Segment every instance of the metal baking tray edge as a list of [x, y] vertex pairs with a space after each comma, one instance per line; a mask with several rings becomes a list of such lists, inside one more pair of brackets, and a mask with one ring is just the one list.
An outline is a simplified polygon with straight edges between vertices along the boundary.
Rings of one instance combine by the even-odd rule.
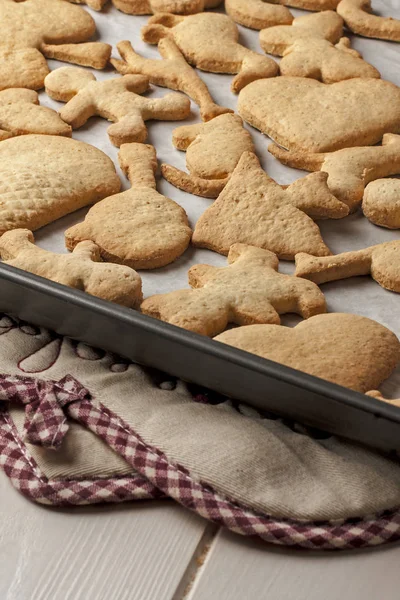
[[156, 368], [189, 382], [203, 386], [258, 408], [291, 418], [307, 425], [391, 452], [400, 452], [400, 408], [274, 362], [234, 348], [119, 306], [4, 264], [0, 264], [0, 311], [36, 325], [51, 329], [58, 333], [120, 355], [140, 364]]

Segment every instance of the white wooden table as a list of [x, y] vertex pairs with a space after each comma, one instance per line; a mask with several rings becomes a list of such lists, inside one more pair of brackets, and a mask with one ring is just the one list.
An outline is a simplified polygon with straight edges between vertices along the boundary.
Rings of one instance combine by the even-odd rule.
[[0, 600], [181, 600], [383, 600], [398, 600], [400, 596], [400, 549], [398, 545], [373, 551], [327, 554], [282, 550], [220, 530], [171, 502], [151, 502], [64, 510], [43, 508], [26, 500], [13, 489], [2, 472], [0, 478]]

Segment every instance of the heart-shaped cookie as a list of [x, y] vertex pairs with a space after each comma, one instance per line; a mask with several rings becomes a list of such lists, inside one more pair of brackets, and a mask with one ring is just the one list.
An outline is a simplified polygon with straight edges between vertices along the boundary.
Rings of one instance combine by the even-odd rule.
[[373, 320], [357, 315], [341, 313], [333, 313], [314, 316], [292, 328], [275, 325], [252, 325], [229, 330], [214, 338], [219, 341], [318, 377], [363, 393], [376, 388], [389, 376], [400, 360], [400, 343], [394, 333]]
[[372, 145], [379, 142], [385, 133], [400, 133], [400, 88], [389, 82], [377, 79], [363, 78], [350, 79], [327, 85], [310, 78], [285, 77], [259, 80], [251, 83], [242, 90], [239, 96], [238, 111], [244, 120], [270, 137], [280, 145], [290, 150], [321, 152], [337, 150], [346, 147]]

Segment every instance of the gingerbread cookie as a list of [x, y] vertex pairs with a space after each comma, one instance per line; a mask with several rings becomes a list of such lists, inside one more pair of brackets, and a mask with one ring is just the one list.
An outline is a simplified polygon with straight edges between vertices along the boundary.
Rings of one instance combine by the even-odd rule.
[[384, 288], [394, 292], [400, 293], [400, 241], [396, 240], [375, 245], [361, 250], [343, 253], [325, 258], [312, 256], [304, 253], [297, 254], [295, 258], [296, 264], [296, 276], [305, 278], [318, 284], [363, 275], [369, 275]]
[[348, 28], [353, 32], [366, 37], [395, 41], [400, 42], [400, 20], [389, 17], [381, 17], [372, 14], [371, 0], [341, 0], [337, 7], [337, 12], [344, 20]]
[[254, 81], [243, 89], [239, 96], [238, 111], [244, 120], [270, 137], [278, 144], [290, 150], [309, 152], [325, 152], [351, 146], [372, 145], [380, 141], [385, 133], [400, 133], [400, 88], [389, 82], [378, 79], [351, 79], [328, 85], [309, 78], [285, 77]]
[[51, 72], [45, 79], [45, 89], [49, 96], [56, 100], [67, 102], [66, 106], [60, 112], [61, 118], [75, 129], [84, 125], [90, 117], [95, 115], [100, 116], [115, 123], [108, 128], [108, 134], [112, 143], [117, 146], [131, 142], [144, 142], [147, 137], [147, 132], [145, 121], [150, 119], [163, 120], [184, 120], [190, 113], [190, 100], [181, 94], [171, 93], [162, 98], [145, 98], [139, 95], [148, 89], [149, 83], [148, 78], [140, 75], [126, 75], [122, 77], [101, 81], [97, 81], [93, 73], [83, 69], [71, 67], [62, 67]]
[[210, 198], [216, 198], [225, 186], [230, 176], [244, 151], [254, 152], [254, 146], [250, 133], [244, 129], [242, 119], [237, 114], [223, 114], [206, 123], [178, 127], [173, 133], [173, 143], [175, 147], [186, 152], [186, 162], [190, 175], [170, 165], [164, 164], [160, 167], [164, 178], [173, 185], [190, 193]]
[[234, 111], [220, 106], [214, 102], [205, 83], [200, 78], [191, 66], [187, 62], [173, 40], [167, 37], [159, 42], [158, 49], [163, 59], [157, 60], [145, 58], [136, 53], [128, 41], [123, 41], [116, 45], [123, 60], [111, 59], [111, 62], [118, 72], [122, 74], [142, 74], [149, 78], [150, 82], [160, 86], [184, 92], [198, 104], [202, 120], [207, 121], [221, 114]]
[[130, 308], [137, 308], [142, 300], [141, 279], [135, 271], [125, 266], [101, 263], [98, 247], [92, 241], [84, 241], [77, 245], [72, 254], [58, 254], [47, 251], [34, 245], [34, 237], [30, 230], [24, 229], [17, 229], [6, 233], [0, 238], [0, 254], [3, 261], [7, 264], [34, 274], [85, 292], [108, 301], [114, 302]]
[[142, 312], [148, 315], [195, 332], [212, 337], [225, 330], [229, 323], [240, 325], [263, 323], [280, 323], [279, 315], [290, 312], [296, 313], [307, 319], [312, 316], [326, 311], [326, 303], [323, 295], [316, 284], [306, 286], [297, 284], [293, 276], [278, 274], [279, 261], [274, 253], [256, 247], [238, 243], [231, 246], [228, 256], [229, 267], [219, 268], [203, 264], [195, 265], [187, 272], [192, 290], [183, 289], [164, 294], [149, 297], [141, 305]]
[[289, 152], [273, 144], [267, 149], [284, 164], [292, 167], [309, 171], [321, 171], [328, 174], [328, 186], [332, 193], [340, 200], [348, 205], [352, 212], [361, 204], [365, 186], [370, 182], [378, 178], [396, 174], [400, 174], [400, 136], [386, 133], [383, 137], [381, 146], [348, 148], [330, 153], [317, 153]]
[[155, 43], [166, 37], [172, 38], [188, 63], [202, 70], [217, 73], [227, 73], [238, 74], [232, 81], [231, 90], [236, 93], [249, 83], [257, 79], [275, 77], [279, 71], [279, 67], [275, 61], [251, 50], [238, 43], [239, 33], [238, 29], [234, 22], [226, 15], [214, 13], [202, 13], [196, 15], [181, 17], [170, 14], [159, 14], [151, 18], [148, 25], [142, 29], [142, 37], [146, 42]]
[[362, 209], [365, 216], [374, 224], [391, 229], [400, 229], [400, 179], [379, 179], [369, 183], [365, 189], [362, 205]]
[[308, 176], [298, 180], [284, 189], [273, 180], [263, 171], [255, 154], [244, 152], [228, 183], [214, 204], [207, 209], [197, 222], [192, 240], [195, 246], [207, 248], [226, 255], [231, 245], [238, 242], [249, 244], [275, 252], [282, 259], [293, 259], [295, 254], [308, 248], [315, 248], [311, 253], [322, 256], [331, 254], [323, 241], [318, 227], [308, 215], [318, 218], [330, 217], [340, 218], [348, 214], [348, 208], [329, 193], [326, 183], [326, 175], [316, 178]]
[[[0, 68], [0, 77], [2, 89], [19, 85], [38, 89], [43, 86], [44, 78], [48, 72], [43, 56], [99, 69], [104, 68], [108, 63], [111, 53], [111, 45], [98, 42], [88, 42], [96, 32], [95, 22], [85, 10], [62, 0], [26, 0], [22, 1], [0, 0], [0, 22], [2, 26], [1, 51], [3, 62]], [[26, 79], [22, 78], [25, 72]]]
[[295, 18], [292, 24], [272, 27], [264, 29], [260, 32], [260, 44], [264, 51], [270, 54], [281, 56], [296, 42], [302, 40], [317, 39], [315, 38], [326, 40], [334, 44], [338, 42], [342, 35], [343, 31], [343, 19], [334, 11], [329, 10], [322, 12]]
[[228, 15], [238, 24], [257, 30], [281, 24], [290, 24], [293, 20], [293, 16], [287, 8], [279, 5], [284, 3], [275, 2], [271, 3], [263, 0], [225, 0], [225, 9]]
[[54, 110], [39, 105], [39, 101], [38, 94], [32, 90], [21, 88], [17, 88], [0, 91], [0, 140], [15, 136], [27, 134], [37, 134], [71, 136], [72, 132], [71, 127], [64, 122]]
[[183, 208], [173, 201], [163, 196], [156, 191], [155, 173], [157, 166], [155, 149], [148, 145], [131, 143], [123, 145], [119, 153], [120, 166], [127, 175], [133, 187], [127, 191], [107, 198], [90, 209], [84, 221], [68, 229], [65, 234], [67, 248], [71, 250], [81, 241], [89, 239], [96, 243], [104, 260], [123, 264], [136, 269], [152, 269], [164, 266], [172, 262], [185, 251], [190, 241], [191, 233], [186, 214]]
[[335, 313], [314, 316], [292, 328], [275, 325], [253, 325], [229, 330], [213, 339], [255, 354], [298, 370], [360, 392], [364, 393], [378, 387], [392, 372], [400, 361], [400, 344], [395, 334], [380, 324], [370, 319], [352, 314]]
[[85, 143], [65, 137], [57, 136], [27, 135], [7, 139], [0, 143], [0, 234], [11, 229], [24, 228], [35, 230], [65, 215], [119, 191], [120, 182], [111, 159], [98, 149]]

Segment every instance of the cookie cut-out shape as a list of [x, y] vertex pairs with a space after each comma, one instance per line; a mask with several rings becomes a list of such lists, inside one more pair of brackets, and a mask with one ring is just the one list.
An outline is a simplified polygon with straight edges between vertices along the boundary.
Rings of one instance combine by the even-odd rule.
[[384, 134], [381, 146], [347, 148], [330, 153], [311, 153], [286, 151], [274, 144], [268, 147], [269, 152], [279, 159], [282, 163], [291, 167], [311, 171], [321, 171], [328, 174], [328, 185], [333, 195], [349, 206], [350, 211], [354, 211], [361, 203], [366, 185], [373, 180], [391, 175], [400, 174], [400, 135]]
[[343, 20], [333, 9], [321, 12], [295, 18], [291, 25], [279, 25], [264, 29], [259, 33], [260, 44], [264, 51], [270, 54], [281, 56], [296, 42], [317, 38], [329, 41], [335, 45], [343, 35]]
[[172, 93], [168, 94], [162, 98], [146, 98], [139, 95], [149, 88], [149, 79], [141, 75], [130, 75], [101, 81], [97, 81], [93, 73], [83, 69], [71, 67], [62, 67], [51, 72], [45, 79], [45, 89], [49, 96], [56, 100], [67, 102], [60, 112], [61, 118], [75, 129], [84, 125], [90, 117], [97, 115], [114, 122], [108, 129], [108, 134], [112, 143], [117, 146], [131, 142], [144, 142], [147, 137], [147, 132], [145, 121], [150, 119], [163, 120], [184, 120], [190, 113], [190, 100], [182, 94]]
[[238, 112], [244, 120], [270, 137], [278, 144], [286, 149], [307, 152], [323, 152], [332, 151], [351, 146], [372, 145], [379, 142], [385, 133], [400, 133], [400, 88], [389, 82], [380, 79], [360, 78], [342, 81], [328, 85], [309, 78], [287, 77], [276, 77], [252, 82], [239, 93]]
[[225, 330], [229, 323], [240, 325], [263, 323], [280, 323], [280, 314], [289, 313], [296, 313], [305, 318], [327, 311], [323, 294], [315, 284], [305, 286], [297, 284], [293, 276], [278, 273], [279, 262], [275, 254], [266, 250], [243, 244], [235, 244], [229, 249], [228, 260], [229, 266], [220, 268], [204, 264], [195, 265], [188, 271], [189, 283], [193, 290], [182, 289], [165, 294], [155, 295], [145, 299], [141, 306], [141, 312], [194, 332], [212, 337]]
[[390, 404], [394, 406], [400, 407], [400, 398], [394, 399], [390, 399], [386, 398], [382, 395], [380, 391], [376, 390], [372, 390], [368, 392], [365, 394], [376, 399]]
[[262, 0], [225, 0], [225, 9], [228, 15], [237, 23], [246, 27], [257, 30], [282, 24], [290, 24], [293, 20], [293, 16], [285, 6], [281, 6], [284, 2], [270, 2]]
[[383, 17], [371, 14], [372, 12], [371, 0], [341, 0], [337, 7], [337, 12], [344, 20], [348, 28], [353, 32], [366, 37], [400, 42], [400, 20], [390, 17]]
[[400, 344], [395, 334], [377, 322], [362, 316], [342, 313], [316, 315], [292, 328], [275, 325], [252, 325], [229, 330], [217, 336], [215, 340], [260, 356], [362, 393], [378, 388], [383, 381], [388, 378], [400, 361]]
[[[308, 215], [318, 218], [340, 218], [348, 214], [348, 208], [331, 195], [326, 184], [326, 174], [299, 179], [285, 189], [280, 186], [263, 171], [255, 154], [246, 151], [242, 156], [229, 181], [214, 204], [205, 211], [197, 222], [192, 240], [195, 246], [207, 248], [226, 255], [233, 243], [245, 243], [269, 250], [277, 254], [282, 259], [293, 259], [296, 252], [305, 251], [320, 256], [329, 255], [330, 251], [323, 241], [318, 227]], [[314, 251], [305, 249], [314, 247]]]
[[[112, 0], [112, 4], [121, 11], [128, 14], [137, 15], [147, 15], [162, 12], [166, 12], [184, 15], [194, 14], [207, 9], [215, 8], [221, 4], [222, 0]], [[101, 10], [108, 0], [68, 0], [79, 4], [84, 3], [95, 10]]]
[[67, 0], [75, 4], [86, 4], [86, 5], [94, 10], [99, 11], [107, 4], [108, 0]]
[[54, 110], [39, 105], [39, 100], [37, 92], [28, 89], [20, 88], [14, 88], [0, 91], [0, 141], [14, 136], [30, 134], [58, 135], [71, 137], [72, 131], [71, 127], [62, 120]]
[[262, 78], [275, 77], [279, 71], [279, 67], [273, 59], [266, 57], [247, 48], [238, 42], [239, 34], [237, 26], [227, 15], [212, 13], [204, 13], [183, 17], [163, 13], [150, 18], [147, 26], [142, 29], [142, 38], [148, 43], [157, 43], [162, 39], [169, 37], [173, 39], [188, 63], [202, 70], [217, 73], [225, 73], [238, 74], [232, 81], [231, 90], [236, 93], [251, 81]]
[[202, 120], [207, 121], [221, 114], [234, 111], [220, 106], [214, 102], [205, 83], [200, 78], [195, 71], [187, 62], [173, 40], [168, 37], [159, 41], [158, 50], [163, 58], [161, 60], [144, 58], [134, 51], [129, 41], [123, 41], [116, 45], [123, 60], [111, 59], [111, 62], [118, 72], [122, 74], [142, 74], [149, 78], [150, 82], [157, 85], [186, 93], [199, 107]]
[[378, 179], [368, 184], [364, 193], [362, 205], [362, 209], [365, 216], [374, 224], [391, 229], [400, 229], [400, 179]]
[[[36, 89], [42, 87], [46, 74], [43, 56], [99, 69], [105, 68], [111, 55], [111, 45], [99, 42], [89, 42], [95, 33], [96, 27], [93, 18], [83, 9], [63, 0], [26, 0], [22, 1], [0, 0], [0, 20], [2, 31], [0, 52], [4, 61], [0, 68], [0, 76], [3, 88], [19, 85]], [[21, 78], [25, 70], [27, 76], [25, 84]], [[34, 66], [40, 65], [39, 72], [35, 72]], [[16, 68], [17, 76], [11, 71]]]
[[400, 293], [400, 241], [396, 240], [375, 245], [361, 250], [341, 253], [337, 255], [326, 257], [317, 257], [302, 253], [297, 254], [295, 258], [296, 266], [296, 276], [304, 278], [319, 284], [362, 275], [369, 275], [385, 289], [395, 292]]
[[243, 152], [247, 151], [254, 152], [254, 145], [250, 134], [243, 126], [242, 120], [237, 114], [223, 114], [206, 123], [197, 124], [178, 127], [173, 133], [173, 143], [175, 147], [186, 152], [186, 162], [190, 175], [168, 164], [163, 164], [161, 168], [164, 178], [173, 185], [190, 193], [209, 198], [216, 198], [225, 186], [231, 174], [235, 168]]
[[120, 166], [127, 175], [133, 187], [129, 190], [107, 198], [90, 209], [83, 222], [73, 226], [65, 232], [66, 247], [71, 250], [82, 240], [91, 240], [99, 246], [101, 255], [107, 261], [123, 264], [135, 269], [152, 269], [164, 266], [174, 261], [185, 251], [190, 242], [191, 232], [184, 209], [172, 200], [156, 192], [155, 174], [157, 166], [155, 149], [149, 145], [132, 143], [122, 145], [119, 154]]
[[70, 287], [84, 291], [94, 296], [131, 308], [137, 308], [142, 300], [141, 279], [136, 272], [128, 267], [100, 262], [99, 248], [92, 241], [84, 241], [77, 245], [72, 254], [57, 254], [35, 246], [33, 233], [26, 229], [18, 229], [5, 233], [0, 239], [0, 254], [3, 261], [7, 264]]
[[120, 182], [111, 159], [98, 149], [83, 142], [60, 136], [26, 135], [3, 140], [0, 144], [0, 234], [11, 229], [24, 228], [35, 230], [65, 215], [103, 198], [120, 190]]

